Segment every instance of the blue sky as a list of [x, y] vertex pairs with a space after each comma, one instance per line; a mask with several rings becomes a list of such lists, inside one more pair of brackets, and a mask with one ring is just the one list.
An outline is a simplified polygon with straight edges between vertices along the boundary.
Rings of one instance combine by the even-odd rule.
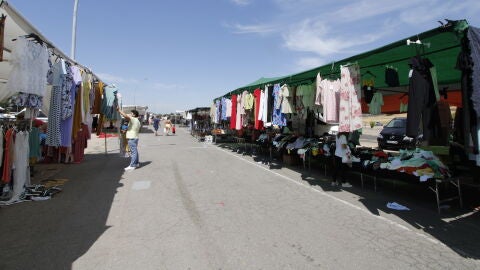
[[[438, 20], [449, 19], [467, 19], [471, 25], [480, 27], [480, 1], [410, 0], [365, 0], [357, 1], [335, 0], [165, 0], [158, 1], [144, 0], [131, 1], [122, 0], [79, 0], [76, 60], [91, 69], [108, 83], [115, 83], [120, 90], [124, 104], [148, 105], [151, 111], [162, 113], [208, 106], [213, 99], [261, 77], [274, 77], [298, 72], [376, 48], [398, 40], [439, 26]], [[53, 0], [43, 1], [9, 0], [11, 4], [44, 35], [66, 54], [70, 54], [73, 6], [74, 0]]]

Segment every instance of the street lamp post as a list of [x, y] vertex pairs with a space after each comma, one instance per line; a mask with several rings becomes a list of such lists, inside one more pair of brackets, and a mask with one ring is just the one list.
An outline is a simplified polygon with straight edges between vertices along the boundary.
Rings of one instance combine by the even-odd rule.
[[72, 36], [71, 53], [70, 57], [71, 55], [72, 60], [76, 60], [75, 59], [76, 39], [77, 17], [78, 1], [80, 0], [75, 0], [74, 5], [73, 17], [72, 32]]

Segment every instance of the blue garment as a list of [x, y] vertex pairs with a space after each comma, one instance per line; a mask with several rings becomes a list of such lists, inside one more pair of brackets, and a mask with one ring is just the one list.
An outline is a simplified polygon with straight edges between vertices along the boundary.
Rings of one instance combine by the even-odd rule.
[[225, 97], [222, 97], [221, 102], [221, 120], [227, 120], [226, 111], [227, 110], [226, 99]]
[[275, 125], [282, 126], [286, 126], [286, 118], [285, 114], [281, 113], [281, 102], [279, 98], [280, 94], [280, 84], [275, 84], [274, 87], [272, 95], [274, 102], [273, 111], [273, 115], [272, 124]]
[[219, 123], [221, 119], [221, 101], [217, 99], [216, 102], [216, 123]]
[[135, 139], [128, 139], [128, 145], [130, 149], [131, 153], [131, 156], [130, 167], [138, 167], [139, 165], [139, 156], [137, 148], [139, 139], [137, 138]]
[[40, 140], [40, 136], [39, 129], [35, 127], [32, 127], [29, 134], [29, 157], [32, 158], [39, 158], [41, 157]]
[[158, 130], [159, 126], [160, 119], [158, 118], [154, 118], [153, 121], [153, 126], [156, 132]]
[[102, 100], [101, 109], [102, 114], [104, 114], [106, 119], [115, 121], [116, 120], [120, 119], [120, 116], [116, 109], [118, 105], [118, 101], [117, 97], [118, 89], [112, 86], [108, 86], [104, 88], [104, 92], [103, 94], [104, 96]]

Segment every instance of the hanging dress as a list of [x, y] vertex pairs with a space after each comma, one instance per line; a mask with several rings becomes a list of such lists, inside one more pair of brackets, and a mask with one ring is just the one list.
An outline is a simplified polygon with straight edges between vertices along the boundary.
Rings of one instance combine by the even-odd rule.
[[61, 145], [61, 139], [60, 126], [62, 111], [62, 87], [65, 83], [67, 71], [66, 66], [63, 59], [52, 66], [52, 79], [51, 83], [53, 87], [52, 90], [50, 102], [49, 120], [47, 128], [47, 134], [46, 145], [50, 146], [57, 147]]
[[352, 132], [362, 128], [362, 116], [361, 105], [358, 99], [357, 93], [359, 92], [360, 88], [360, 69], [358, 64], [354, 64], [347, 66], [342, 66], [341, 69], [340, 91], [339, 116], [339, 132]]
[[284, 113], [283, 115], [281, 108], [282, 104], [281, 100], [282, 101], [280, 93], [280, 84], [275, 84], [273, 88], [272, 96], [273, 100], [273, 107], [272, 124], [275, 125], [282, 127], [282, 126], [286, 126], [286, 118]]

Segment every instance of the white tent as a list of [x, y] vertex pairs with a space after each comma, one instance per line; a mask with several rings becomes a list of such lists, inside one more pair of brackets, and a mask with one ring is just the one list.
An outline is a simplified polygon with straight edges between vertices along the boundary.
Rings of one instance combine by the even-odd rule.
[[4, 91], [6, 83], [11, 70], [10, 55], [14, 46], [14, 42], [13, 40], [20, 36], [31, 34], [35, 34], [46, 43], [52, 46], [53, 52], [65, 60], [86, 70], [87, 68], [79, 64], [70, 58], [57, 48], [30, 23], [9, 3], [6, 1], [1, 1], [0, 6], [0, 15], [2, 14], [7, 16], [5, 23], [4, 33], [4, 37], [3, 60], [0, 64], [0, 91]]
[[146, 115], [147, 109], [148, 111], [148, 106], [130, 105], [124, 105], [123, 104], [122, 109], [125, 113], [131, 113], [132, 110], [137, 110], [139, 113], [139, 115]]

